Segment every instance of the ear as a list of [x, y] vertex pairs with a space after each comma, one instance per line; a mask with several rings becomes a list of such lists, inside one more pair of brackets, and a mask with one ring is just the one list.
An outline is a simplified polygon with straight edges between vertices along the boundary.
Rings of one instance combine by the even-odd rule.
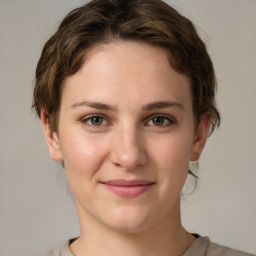
[[57, 133], [52, 131], [52, 130], [49, 124], [49, 119], [46, 113], [42, 111], [41, 113], [41, 117], [43, 125], [46, 142], [49, 150], [50, 155], [52, 159], [59, 162], [63, 160], [63, 159], [60, 147], [59, 139]]
[[208, 115], [204, 115], [201, 119], [196, 131], [193, 143], [192, 148], [190, 159], [192, 161], [196, 161], [200, 158], [200, 154], [201, 154], [205, 145], [207, 139], [210, 126], [211, 122], [211, 117]]

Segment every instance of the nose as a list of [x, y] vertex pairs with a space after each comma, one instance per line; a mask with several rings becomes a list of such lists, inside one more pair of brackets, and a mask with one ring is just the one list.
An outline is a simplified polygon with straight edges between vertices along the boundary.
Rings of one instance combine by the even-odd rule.
[[110, 153], [110, 160], [114, 165], [127, 171], [132, 171], [141, 166], [145, 165], [147, 161], [147, 157], [145, 141], [136, 127], [122, 127], [117, 130], [114, 136], [112, 143], [112, 149]]

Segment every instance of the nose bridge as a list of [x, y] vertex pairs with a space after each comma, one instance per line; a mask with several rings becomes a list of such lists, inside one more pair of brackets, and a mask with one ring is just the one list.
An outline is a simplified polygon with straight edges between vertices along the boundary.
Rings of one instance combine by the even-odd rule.
[[111, 155], [111, 159], [112, 163], [126, 170], [131, 170], [140, 165], [144, 165], [147, 159], [145, 148], [145, 146], [143, 142], [143, 138], [140, 130], [135, 124], [131, 124], [125, 123], [118, 127], [116, 131], [112, 150]]

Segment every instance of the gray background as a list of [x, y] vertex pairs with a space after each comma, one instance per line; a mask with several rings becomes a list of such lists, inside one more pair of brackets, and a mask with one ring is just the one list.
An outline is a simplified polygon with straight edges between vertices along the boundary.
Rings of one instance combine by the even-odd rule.
[[[79, 228], [73, 199], [67, 190], [64, 171], [50, 159], [44, 141], [41, 123], [35, 117], [30, 108], [35, 67], [44, 43], [52, 33], [67, 12], [86, 1], [72, 0], [1, 0], [0, 5], [0, 256], [31, 256], [46, 251], [69, 238], [79, 235]], [[208, 235], [216, 242], [250, 252], [256, 253], [256, 171], [255, 163], [256, 151], [256, 102], [255, 98], [256, 92], [255, 80], [256, 76], [256, 0], [177, 0], [172, 2], [180, 11], [194, 21], [207, 44], [216, 68], [219, 86], [218, 101], [222, 116], [222, 126], [208, 141], [200, 163], [200, 183], [195, 193], [182, 202], [183, 224], [192, 232]]]

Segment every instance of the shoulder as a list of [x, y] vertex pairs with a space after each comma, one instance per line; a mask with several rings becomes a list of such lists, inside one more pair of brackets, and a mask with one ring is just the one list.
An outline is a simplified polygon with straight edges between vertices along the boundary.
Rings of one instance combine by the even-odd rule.
[[69, 245], [71, 240], [68, 240], [66, 243], [61, 246], [54, 249], [53, 249], [46, 254], [39, 255], [42, 256], [74, 256], [70, 250]]
[[223, 256], [255, 256], [255, 255], [248, 253], [237, 250], [232, 249], [228, 247], [224, 246], [214, 243], [210, 242], [209, 245], [206, 256], [207, 255], [208, 256], [220, 255]]
[[214, 243], [212, 243], [208, 237], [199, 237], [194, 243], [183, 255], [184, 256], [256, 256], [252, 254], [232, 249], [228, 247], [224, 246]]

